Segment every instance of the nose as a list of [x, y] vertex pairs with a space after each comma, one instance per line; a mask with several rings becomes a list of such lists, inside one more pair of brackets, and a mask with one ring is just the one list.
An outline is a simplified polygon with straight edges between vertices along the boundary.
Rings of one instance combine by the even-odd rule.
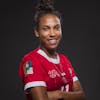
[[57, 34], [55, 32], [54, 29], [51, 29], [50, 32], [50, 36], [53, 37]]

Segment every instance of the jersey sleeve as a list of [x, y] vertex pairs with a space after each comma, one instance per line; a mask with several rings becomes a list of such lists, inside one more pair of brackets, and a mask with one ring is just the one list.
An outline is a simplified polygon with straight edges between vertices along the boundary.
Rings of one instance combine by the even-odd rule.
[[31, 57], [28, 57], [24, 58], [20, 64], [19, 74], [23, 82], [24, 86], [24, 90], [27, 90], [32, 87], [41, 86], [46, 86], [46, 84], [44, 78], [43, 71], [40, 64], [39, 65], [38, 60], [34, 59], [31, 58]]
[[66, 55], [65, 58], [65, 59], [67, 63], [68, 69], [73, 80], [73, 82], [77, 81], [78, 79], [78, 77], [77, 77], [74, 69], [70, 61]]

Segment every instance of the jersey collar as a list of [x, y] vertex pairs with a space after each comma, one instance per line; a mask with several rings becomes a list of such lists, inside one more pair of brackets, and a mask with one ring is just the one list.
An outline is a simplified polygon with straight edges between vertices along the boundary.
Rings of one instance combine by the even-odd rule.
[[57, 58], [55, 59], [56, 58], [51, 58], [41, 49], [40, 49], [36, 52], [45, 58], [50, 62], [51, 62], [55, 64], [59, 64], [60, 62], [60, 58], [58, 54], [57, 53]]

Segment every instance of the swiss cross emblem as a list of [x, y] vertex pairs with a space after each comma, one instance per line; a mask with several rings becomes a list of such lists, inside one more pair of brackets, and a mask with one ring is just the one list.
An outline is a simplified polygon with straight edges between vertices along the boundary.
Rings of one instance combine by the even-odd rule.
[[50, 78], [55, 78], [56, 76], [60, 77], [59, 73], [55, 70], [53, 69], [54, 70], [50, 70], [48, 73]]

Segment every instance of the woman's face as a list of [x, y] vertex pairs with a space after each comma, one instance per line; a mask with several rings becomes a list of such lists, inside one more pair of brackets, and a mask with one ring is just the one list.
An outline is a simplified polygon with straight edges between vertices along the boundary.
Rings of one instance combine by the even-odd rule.
[[39, 27], [37, 31], [35, 31], [37, 37], [38, 35], [40, 39], [40, 47], [43, 48], [50, 50], [52, 50], [56, 49], [61, 39], [62, 35], [61, 25], [60, 20], [58, 17], [52, 14], [49, 14], [45, 15], [42, 17], [40, 19]]

